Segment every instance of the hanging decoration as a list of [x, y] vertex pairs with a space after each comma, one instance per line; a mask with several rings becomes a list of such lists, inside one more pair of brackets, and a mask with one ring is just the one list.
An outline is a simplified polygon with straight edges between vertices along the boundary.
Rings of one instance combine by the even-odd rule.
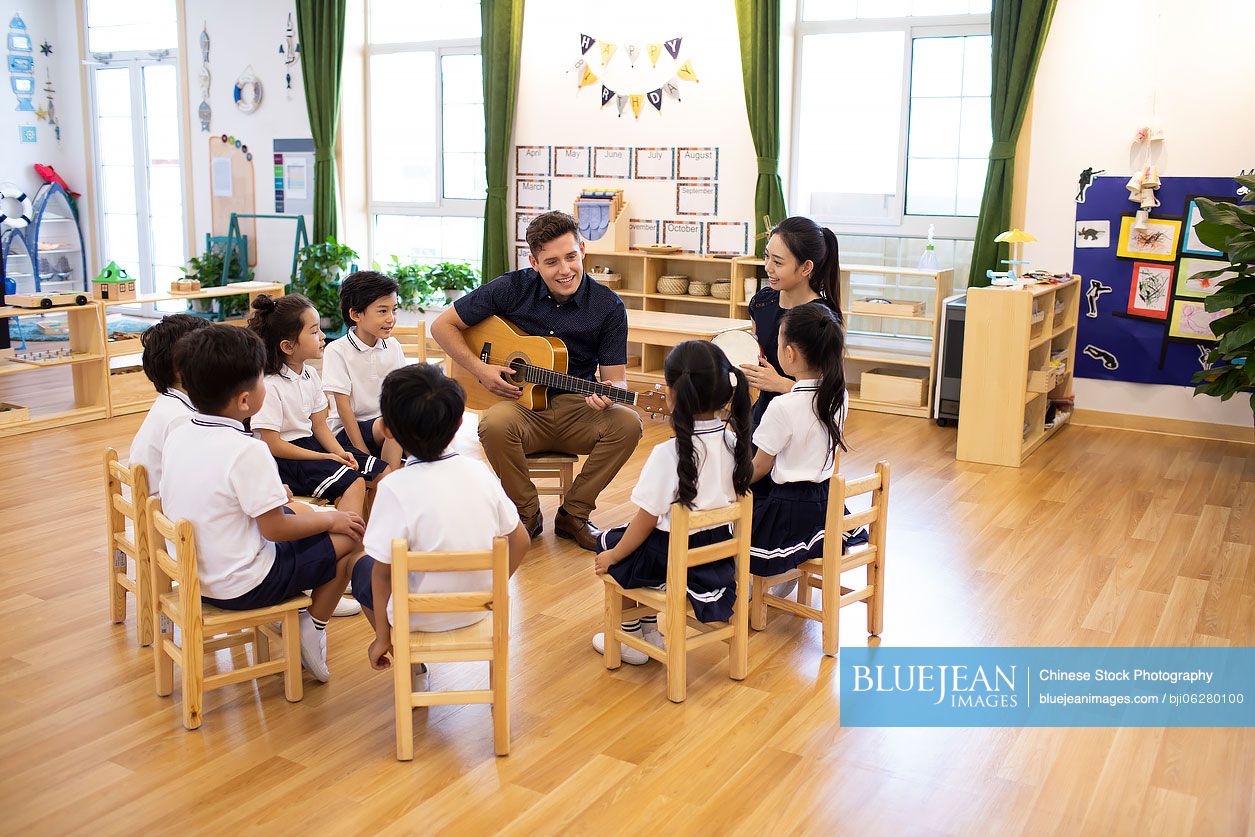
[[585, 66], [581, 80], [579, 84], [580, 89], [598, 81], [599, 77], [592, 72], [591, 67]]
[[53, 52], [53, 47], [46, 39], [39, 47], [41, 53], [46, 57], [50, 56]]
[[569, 68], [566, 72], [567, 75], [573, 70], [577, 71], [581, 71], [585, 67], [586, 63], [585, 58], [580, 58], [575, 61], [571, 68]]
[[632, 110], [636, 119], [639, 119], [639, 117], [643, 103], [643, 98], [642, 94], [630, 94], [629, 98], [630, 100]]
[[252, 66], [248, 65], [243, 73], [236, 81], [233, 91], [233, 99], [238, 109], [243, 113], [250, 114], [256, 111], [262, 102], [263, 92], [262, 84], [256, 76]]
[[679, 94], [679, 88], [675, 78], [674, 78], [663, 85], [662, 90], [668, 97], [676, 99], [678, 101], [682, 101], [682, 100]]
[[687, 59], [684, 63], [677, 71], [677, 76], [682, 79], [698, 83], [699, 80], [693, 67], [691, 59]]
[[661, 87], [652, 91], [647, 94], [648, 101], [654, 106], [657, 111], [661, 112], [663, 91]]
[[647, 46], [648, 54], [651, 62], [651, 66], [656, 68], [657, 63], [662, 51], [662, 44], [654, 43]]
[[1156, 144], [1163, 142], [1164, 136], [1162, 129], [1153, 129], [1149, 126], [1141, 126], [1135, 134], [1133, 145], [1135, 149], [1134, 154], [1138, 162], [1133, 175], [1126, 184], [1130, 201], [1139, 205], [1132, 227], [1135, 230], [1146, 230], [1149, 226], [1149, 211], [1161, 205], [1155, 193], [1160, 187], [1156, 162], [1161, 148]]
[[45, 97], [45, 103], [36, 113], [37, 118], [48, 122], [49, 126], [53, 131], [56, 140], [59, 144], [61, 140], [61, 128], [55, 109], [55, 95], [56, 91], [51, 80], [50, 71], [46, 69], [46, 80], [43, 90]]
[[622, 117], [626, 106], [628, 102], [628, 96], [624, 95], [616, 95], [616, 104], [619, 118]]
[[609, 101], [614, 97], [614, 92], [608, 88], [603, 84], [601, 87], [601, 107], [604, 108]]
[[607, 66], [617, 47], [615, 44], [603, 41], [601, 44], [601, 62], [603, 67]]
[[596, 39], [584, 34], [580, 34], [580, 43], [581, 55], [586, 54], [596, 41]]
[[207, 32], [207, 21], [205, 21], [199, 39], [199, 43], [202, 59], [202, 66], [199, 72], [199, 78], [202, 96], [202, 101], [199, 106], [197, 112], [201, 125], [202, 132], [209, 132], [212, 114], [211, 107], [209, 101], [211, 78], [209, 67], [210, 38]]
[[626, 49], [629, 58], [630, 66], [634, 67], [637, 59], [640, 53], [640, 48], [636, 45], [628, 45]]
[[[618, 116], [622, 117], [626, 108], [630, 103], [635, 118], [639, 119], [643, 104], [647, 99], [657, 112], [661, 112], [665, 98], [682, 102], [678, 83], [680, 79], [696, 83], [699, 81], [691, 59], [686, 59], [675, 71], [675, 75], [660, 86], [650, 90], [637, 93], [615, 91], [592, 71], [585, 57], [580, 57], [566, 73], [576, 70], [579, 76], [577, 91], [600, 80], [600, 108], [604, 110], [611, 100], [615, 101]], [[681, 35], [661, 42], [645, 44], [645, 50], [650, 57], [651, 66], [655, 68], [664, 50], [674, 60], [678, 62], [683, 40]], [[598, 39], [586, 34], [580, 34], [581, 55], [585, 55], [596, 44], [600, 43], [603, 72], [618, 48], [618, 44]], [[630, 65], [634, 68], [643, 50], [639, 44], [624, 44]]]
[[[288, 13], [286, 28], [284, 40], [280, 45], [278, 51], [284, 58], [284, 66], [290, 68], [300, 58], [300, 45], [297, 41], [292, 13]], [[292, 83], [292, 77], [291, 70], [289, 69], [285, 73], [285, 79], [287, 98], [291, 99]]]
[[11, 88], [17, 99], [17, 111], [35, 113], [33, 99], [35, 91], [35, 80], [33, 74], [33, 60], [29, 55], [33, 50], [27, 26], [20, 13], [16, 11], [10, 21], [7, 38], [8, 56], [8, 65], [11, 81]]
[[682, 37], [677, 37], [666, 41], [664, 43], [665, 48], [672, 58], [678, 60], [678, 55], [681, 47]]

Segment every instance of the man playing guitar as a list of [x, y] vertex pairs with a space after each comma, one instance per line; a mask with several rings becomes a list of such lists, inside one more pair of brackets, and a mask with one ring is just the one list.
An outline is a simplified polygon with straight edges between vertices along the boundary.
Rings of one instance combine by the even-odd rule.
[[586, 275], [583, 268], [584, 247], [574, 218], [561, 211], [543, 213], [530, 223], [526, 233], [531, 267], [507, 273], [460, 298], [432, 324], [431, 334], [451, 360], [471, 372], [484, 388], [501, 399], [480, 416], [479, 433], [487, 457], [533, 538], [540, 534], [544, 525], [537, 492], [530, 479], [525, 455], [545, 450], [589, 455], [554, 521], [555, 532], [590, 551], [596, 548], [596, 531], [588, 521], [599, 494], [630, 457], [642, 435], [642, 422], [635, 411], [606, 397], [552, 390], [545, 409], [528, 410], [515, 403], [523, 391], [511, 381], [512, 368], [483, 360], [469, 347], [464, 332], [492, 315], [501, 316], [529, 335], [557, 337], [567, 346], [570, 375], [593, 382], [600, 366], [600, 381], [626, 389], [628, 316], [621, 298]]

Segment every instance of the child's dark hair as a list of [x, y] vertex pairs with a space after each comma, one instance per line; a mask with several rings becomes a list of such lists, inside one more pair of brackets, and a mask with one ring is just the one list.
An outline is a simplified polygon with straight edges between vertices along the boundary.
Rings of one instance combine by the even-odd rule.
[[771, 235], [778, 236], [800, 264], [808, 260], [814, 264], [808, 281], [811, 289], [825, 299], [841, 319], [839, 270], [840, 270], [838, 241], [834, 233], [829, 229], [804, 216], [792, 216], [785, 219], [772, 230]]
[[258, 335], [247, 329], [224, 325], [212, 325], [188, 334], [176, 343], [174, 361], [183, 386], [194, 406], [202, 413], [216, 414], [233, 398], [242, 391], [254, 385], [262, 374], [266, 361], [266, 349]]
[[749, 386], [743, 372], [731, 363], [721, 349], [710, 342], [694, 340], [677, 344], [668, 355], [664, 364], [664, 376], [674, 401], [671, 421], [676, 433], [679, 483], [678, 501], [690, 509], [697, 493], [698, 463], [693, 438], [695, 414], [717, 411], [730, 403], [730, 422], [737, 438], [734, 454], [733, 484], [737, 495], [743, 495], [748, 491], [753, 471], [751, 447], [752, 429], [750, 411]]
[[438, 367], [420, 363], [402, 367], [389, 373], [383, 381], [380, 398], [380, 407], [383, 423], [404, 451], [421, 461], [428, 462], [437, 460], [451, 443], [461, 423], [465, 408], [465, 392], [458, 382], [445, 376]]
[[265, 374], [278, 374], [286, 361], [280, 345], [284, 340], [297, 341], [302, 328], [302, 320], [305, 309], [315, 307], [308, 298], [300, 294], [291, 294], [276, 298], [266, 294], [259, 294], [252, 303], [253, 312], [247, 326], [261, 338], [266, 350]]
[[835, 458], [837, 449], [848, 450], [843, 439], [838, 415], [842, 412], [846, 391], [843, 363], [844, 357], [844, 327], [832, 310], [825, 305], [814, 302], [792, 308], [785, 312], [780, 321], [780, 348], [790, 344], [800, 353], [807, 366], [820, 373], [819, 385], [814, 397], [813, 406], [817, 418], [829, 435], [829, 455]]
[[190, 314], [172, 314], [165, 317], [143, 332], [139, 341], [143, 348], [142, 369], [159, 393], [165, 393], [176, 384], [178, 378], [174, 359], [176, 343], [185, 335], [212, 324], [208, 321]]
[[349, 312], [355, 311], [362, 315], [376, 300], [389, 295], [399, 293], [399, 283], [387, 274], [375, 271], [360, 271], [352, 274], [343, 281], [340, 288], [340, 307], [345, 324], [350, 327], [355, 323]]

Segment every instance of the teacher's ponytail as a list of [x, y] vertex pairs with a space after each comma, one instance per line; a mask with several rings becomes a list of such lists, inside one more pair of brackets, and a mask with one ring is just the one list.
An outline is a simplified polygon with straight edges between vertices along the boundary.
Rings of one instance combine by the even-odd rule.
[[839, 320], [843, 320], [840, 301], [840, 268], [839, 247], [836, 235], [829, 229], [804, 216], [792, 216], [785, 219], [772, 230], [773, 237], [778, 235], [800, 265], [807, 261], [811, 262], [813, 267], [807, 282], [811, 290], [825, 300], [836, 314]]

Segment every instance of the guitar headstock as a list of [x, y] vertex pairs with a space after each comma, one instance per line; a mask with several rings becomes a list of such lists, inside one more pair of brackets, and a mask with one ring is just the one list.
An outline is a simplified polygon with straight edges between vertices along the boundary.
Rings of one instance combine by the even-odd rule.
[[656, 384], [652, 389], [635, 391], [636, 399], [635, 406], [642, 411], [649, 415], [651, 420], [656, 420], [670, 416], [670, 411], [660, 384]]

